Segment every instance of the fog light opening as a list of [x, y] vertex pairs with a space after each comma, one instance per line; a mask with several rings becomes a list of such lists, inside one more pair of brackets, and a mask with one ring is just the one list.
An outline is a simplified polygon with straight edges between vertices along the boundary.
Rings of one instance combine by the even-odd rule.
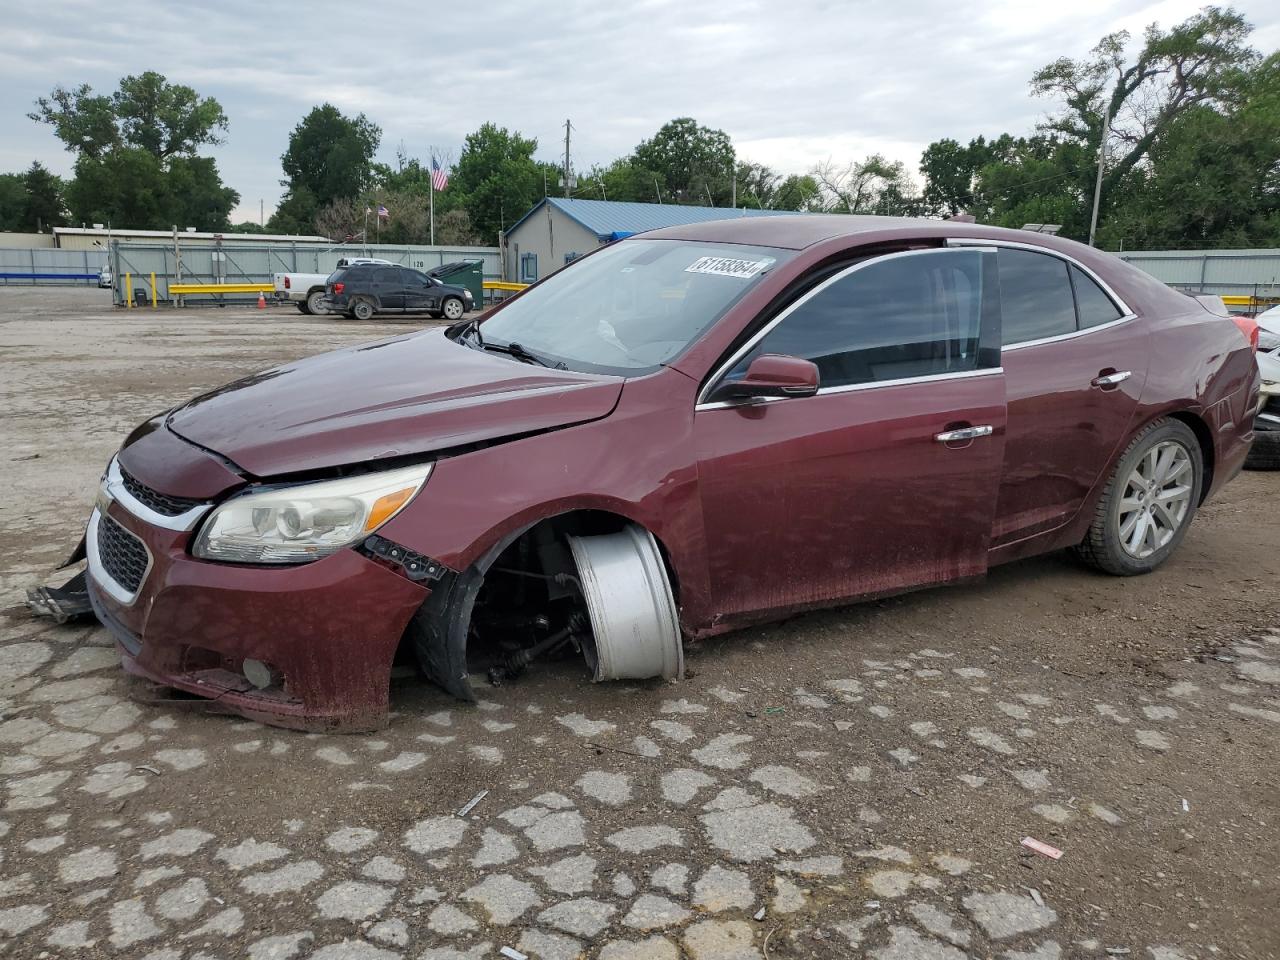
[[241, 671], [244, 676], [255, 689], [262, 690], [279, 685], [280, 673], [271, 665], [256, 659], [246, 659], [242, 661]]

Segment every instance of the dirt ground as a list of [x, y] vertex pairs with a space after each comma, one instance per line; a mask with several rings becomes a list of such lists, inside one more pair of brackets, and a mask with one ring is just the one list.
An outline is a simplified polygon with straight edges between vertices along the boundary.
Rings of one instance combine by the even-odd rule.
[[[0, 955], [15, 957], [485, 959], [510, 946], [537, 960], [584, 956], [615, 960], [873, 957], [879, 960], [1280, 957], [1280, 473], [1244, 473], [1202, 511], [1177, 555], [1156, 574], [1128, 581], [1096, 575], [1057, 555], [998, 569], [983, 582], [817, 614], [691, 646], [685, 682], [593, 686], [577, 663], [541, 665], [511, 687], [479, 686], [480, 704], [463, 705], [406, 673], [394, 680], [392, 725], [373, 736], [305, 736], [134, 698], [147, 689], [125, 680], [105, 630], [30, 619], [21, 599], [78, 541], [102, 468], [132, 425], [194, 393], [280, 361], [405, 329], [405, 325], [304, 317], [289, 308], [113, 311], [105, 291], [0, 289], [0, 730]], [[1063, 850], [1057, 862], [1019, 846], [1029, 836]], [[458, 809], [489, 791], [464, 818]]]

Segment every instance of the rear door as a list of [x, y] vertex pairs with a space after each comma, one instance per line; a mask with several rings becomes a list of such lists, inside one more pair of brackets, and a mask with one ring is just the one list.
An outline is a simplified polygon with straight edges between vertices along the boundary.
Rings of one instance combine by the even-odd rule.
[[1002, 476], [993, 533], [993, 546], [1001, 546], [1056, 529], [1075, 517], [1128, 431], [1147, 373], [1147, 327], [1079, 265], [1050, 253], [1002, 246], [998, 251], [1005, 378], [1008, 395], [1008, 421]]
[[[748, 621], [770, 613], [978, 575], [985, 571], [1001, 463], [1005, 421], [1005, 385], [999, 365], [999, 316], [993, 251], [932, 249], [893, 254], [857, 263], [821, 282], [775, 318], [711, 379], [703, 398], [723, 379], [740, 377], [753, 357], [765, 353], [801, 356], [818, 364], [821, 386], [816, 396], [752, 402], [700, 402], [695, 414], [695, 433], [711, 588], [721, 622]], [[952, 431], [969, 431], [973, 437], [949, 440]]]
[[394, 266], [379, 266], [372, 270], [373, 291], [382, 309], [386, 311], [402, 311], [405, 307], [405, 291], [400, 269]]

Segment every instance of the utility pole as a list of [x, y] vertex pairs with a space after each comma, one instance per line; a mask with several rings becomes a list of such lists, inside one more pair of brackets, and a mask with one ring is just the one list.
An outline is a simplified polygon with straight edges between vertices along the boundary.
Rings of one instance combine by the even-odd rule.
[[264, 199], [260, 198], [260, 226], [265, 227], [264, 204]]
[[736, 162], [732, 160], [730, 164], [731, 180], [732, 185], [731, 190], [731, 207], [736, 209]]
[[569, 198], [571, 193], [570, 178], [570, 143], [571, 121], [566, 118], [565, 125], [565, 148], [563, 172], [564, 198]]
[[657, 199], [657, 204], [662, 204], [661, 194], [658, 182], [656, 175], [654, 177], [655, 192]]
[[1089, 246], [1094, 246], [1096, 229], [1099, 211], [1100, 199], [1110, 122], [1110, 102], [1108, 101], [1104, 111], [1099, 151], [1098, 162], [1088, 242]]

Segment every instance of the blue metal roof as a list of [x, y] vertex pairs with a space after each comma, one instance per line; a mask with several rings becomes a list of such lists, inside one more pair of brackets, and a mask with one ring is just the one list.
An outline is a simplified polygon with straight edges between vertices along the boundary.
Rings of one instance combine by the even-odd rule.
[[505, 232], [511, 233], [545, 204], [551, 204], [603, 240], [613, 239], [615, 234], [628, 235], [645, 231], [702, 222], [759, 216], [794, 215], [793, 211], [721, 208], [713, 207], [547, 197], [540, 201]]

